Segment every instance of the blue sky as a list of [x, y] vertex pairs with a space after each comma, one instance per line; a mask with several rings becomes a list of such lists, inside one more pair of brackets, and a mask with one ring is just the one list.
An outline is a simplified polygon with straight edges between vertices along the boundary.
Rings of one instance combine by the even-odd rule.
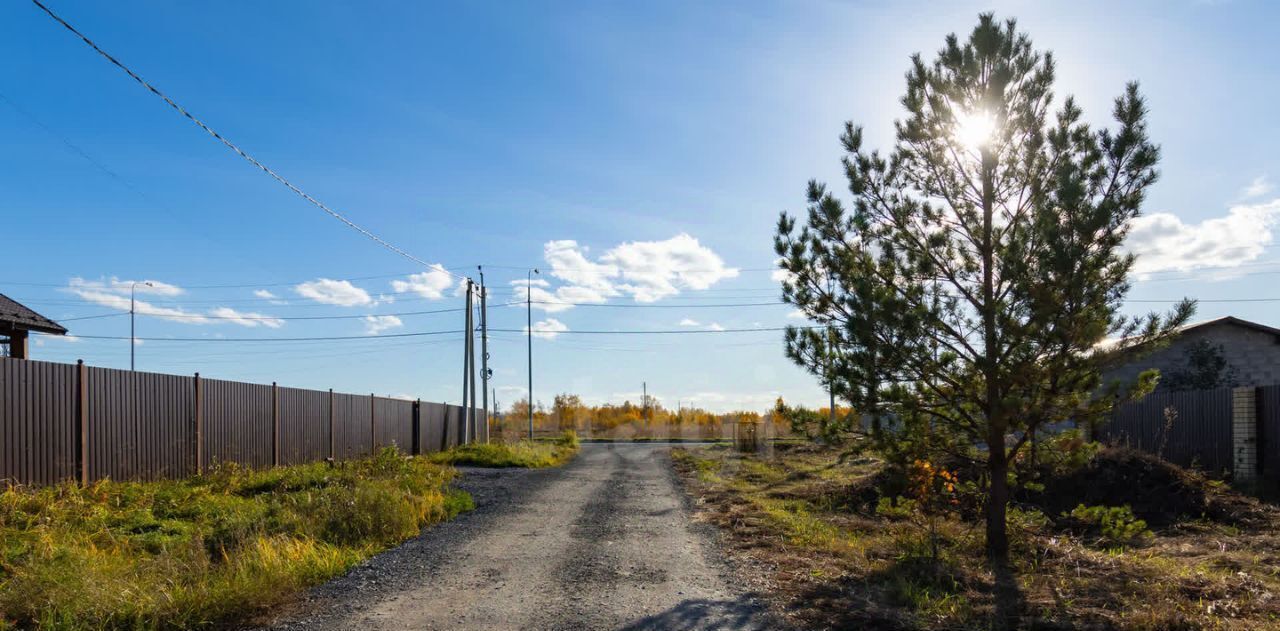
[[[841, 189], [837, 136], [845, 119], [864, 124], [870, 146], [888, 147], [910, 53], [936, 51], [949, 31], [968, 32], [983, 9], [1018, 18], [1040, 48], [1053, 50], [1059, 62], [1058, 94], [1075, 94], [1091, 119], [1101, 123], [1126, 80], [1139, 79], [1151, 107], [1151, 135], [1163, 146], [1162, 179], [1153, 189], [1133, 241], [1144, 266], [1129, 309], [1138, 314], [1185, 295], [1210, 300], [1280, 298], [1280, 254], [1273, 237], [1280, 206], [1280, 127], [1274, 117], [1280, 82], [1273, 37], [1280, 11], [1266, 2], [699, 3], [119, 2], [48, 1], [54, 10], [214, 128], [327, 204], [420, 258], [466, 274], [485, 263], [495, 305], [514, 300], [524, 267], [539, 266], [550, 294], [645, 308], [577, 307], [533, 315], [569, 331], [535, 343], [537, 399], [566, 390], [596, 401], [636, 400], [643, 381], [665, 403], [690, 402], [718, 409], [767, 407], [775, 395], [814, 404], [823, 398], [811, 379], [783, 358], [779, 332], [596, 336], [573, 331], [777, 327], [793, 322], [785, 305], [707, 308], [701, 304], [777, 302], [770, 237], [778, 211], [802, 209], [804, 182], [814, 176]], [[139, 369], [456, 401], [460, 392], [460, 336], [385, 338], [389, 334], [460, 329], [461, 312], [378, 319], [297, 320], [284, 318], [399, 313], [457, 308], [462, 303], [440, 273], [408, 278], [425, 270], [354, 233], [238, 158], [26, 2], [6, 2], [0, 13], [0, 212], [7, 236], [0, 252], [0, 290], [57, 319], [111, 313], [128, 294], [110, 282], [147, 279], [166, 283], [138, 296], [150, 306], [137, 323], [141, 338], [239, 338], [363, 336], [357, 340], [323, 342], [181, 342], [149, 339], [137, 348]], [[40, 340], [36, 358], [127, 367], [127, 340]], [[491, 351], [498, 397], [504, 403], [524, 395], [525, 359], [521, 333], [495, 333]], [[1204, 302], [1200, 318], [1234, 315], [1280, 326], [1274, 302]], [[67, 321], [79, 336], [128, 336], [127, 316]], [[510, 306], [491, 309], [492, 327], [520, 330], [526, 313]]]

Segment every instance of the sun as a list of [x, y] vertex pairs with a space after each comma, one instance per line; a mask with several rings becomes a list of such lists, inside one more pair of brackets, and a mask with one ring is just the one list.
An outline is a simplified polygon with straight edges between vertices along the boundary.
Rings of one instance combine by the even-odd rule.
[[990, 114], [982, 110], [966, 112], [962, 111], [955, 114], [956, 125], [952, 133], [955, 140], [968, 149], [976, 153], [980, 151], [986, 144], [990, 142], [996, 130], [996, 125]]

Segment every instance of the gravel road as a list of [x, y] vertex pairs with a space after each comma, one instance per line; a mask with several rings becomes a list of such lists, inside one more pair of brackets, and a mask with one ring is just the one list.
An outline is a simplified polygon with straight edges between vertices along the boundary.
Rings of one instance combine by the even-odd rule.
[[304, 601], [285, 611], [269, 628], [295, 630], [326, 629], [762, 629], [780, 626], [754, 597], [736, 588], [731, 571], [716, 551], [711, 528], [691, 522], [684, 494], [678, 489], [668, 461], [669, 446], [636, 444], [584, 444], [581, 453], [564, 468], [547, 470], [466, 470], [458, 486], [472, 493], [478, 509], [360, 565], [346, 575], [312, 590]]

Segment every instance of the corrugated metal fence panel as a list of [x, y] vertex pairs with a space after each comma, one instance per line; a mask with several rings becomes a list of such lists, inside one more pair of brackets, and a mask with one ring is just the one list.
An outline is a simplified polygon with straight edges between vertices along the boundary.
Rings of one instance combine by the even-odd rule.
[[454, 447], [461, 444], [463, 435], [465, 418], [464, 417], [464, 408], [460, 406], [447, 405], [448, 413], [446, 444], [449, 447]]
[[251, 467], [266, 467], [272, 465], [272, 386], [210, 379], [201, 379], [201, 406], [203, 443], [206, 464], [211, 466], [221, 462], [232, 462]]
[[372, 412], [371, 397], [367, 395], [341, 394], [335, 393], [335, 419], [337, 438], [339, 444], [338, 457], [342, 459], [359, 458], [370, 454], [372, 442]]
[[47, 484], [76, 477], [79, 426], [77, 412], [77, 366], [37, 361], [0, 358], [0, 481], [28, 484]]
[[446, 406], [440, 403], [422, 402], [420, 411], [421, 417], [421, 433], [420, 438], [421, 442], [420, 449], [421, 453], [437, 452], [443, 448], [444, 434], [446, 423]]
[[1263, 475], [1269, 478], [1280, 480], [1280, 385], [1273, 385], [1258, 388], [1258, 426], [1260, 434], [1259, 453]]
[[189, 377], [91, 367], [86, 369], [87, 383], [89, 439], [89, 474], [90, 479], [149, 480], [181, 477], [194, 472], [194, 381]]
[[280, 387], [278, 391], [279, 409], [280, 464], [287, 465], [319, 461], [329, 457], [329, 392]]
[[[1158, 392], [1147, 396], [1141, 401], [1121, 406], [1115, 410], [1112, 421], [1099, 430], [1099, 439], [1128, 445], [1161, 456], [1171, 462], [1184, 466], [1196, 466], [1210, 472], [1230, 470], [1233, 461], [1232, 446], [1232, 397], [1230, 387], [1211, 390], [1183, 392]], [[1170, 424], [1165, 411], [1170, 409], [1175, 416]]]
[[413, 433], [413, 401], [374, 397], [375, 428], [374, 435], [376, 442], [375, 448], [379, 449], [383, 447], [394, 445], [401, 451], [406, 454], [411, 452]]

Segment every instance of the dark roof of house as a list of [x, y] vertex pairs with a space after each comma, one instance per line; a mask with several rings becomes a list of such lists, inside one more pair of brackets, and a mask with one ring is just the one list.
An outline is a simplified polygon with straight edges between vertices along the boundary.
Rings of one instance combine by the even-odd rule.
[[1181, 327], [1177, 332], [1184, 333], [1195, 330], [1226, 324], [1239, 326], [1274, 335], [1280, 336], [1280, 329], [1230, 316], [1227, 316], [1218, 318], [1190, 324]]
[[0, 293], [0, 329], [12, 329], [38, 332], [59, 335], [64, 335], [68, 332], [64, 327]]

